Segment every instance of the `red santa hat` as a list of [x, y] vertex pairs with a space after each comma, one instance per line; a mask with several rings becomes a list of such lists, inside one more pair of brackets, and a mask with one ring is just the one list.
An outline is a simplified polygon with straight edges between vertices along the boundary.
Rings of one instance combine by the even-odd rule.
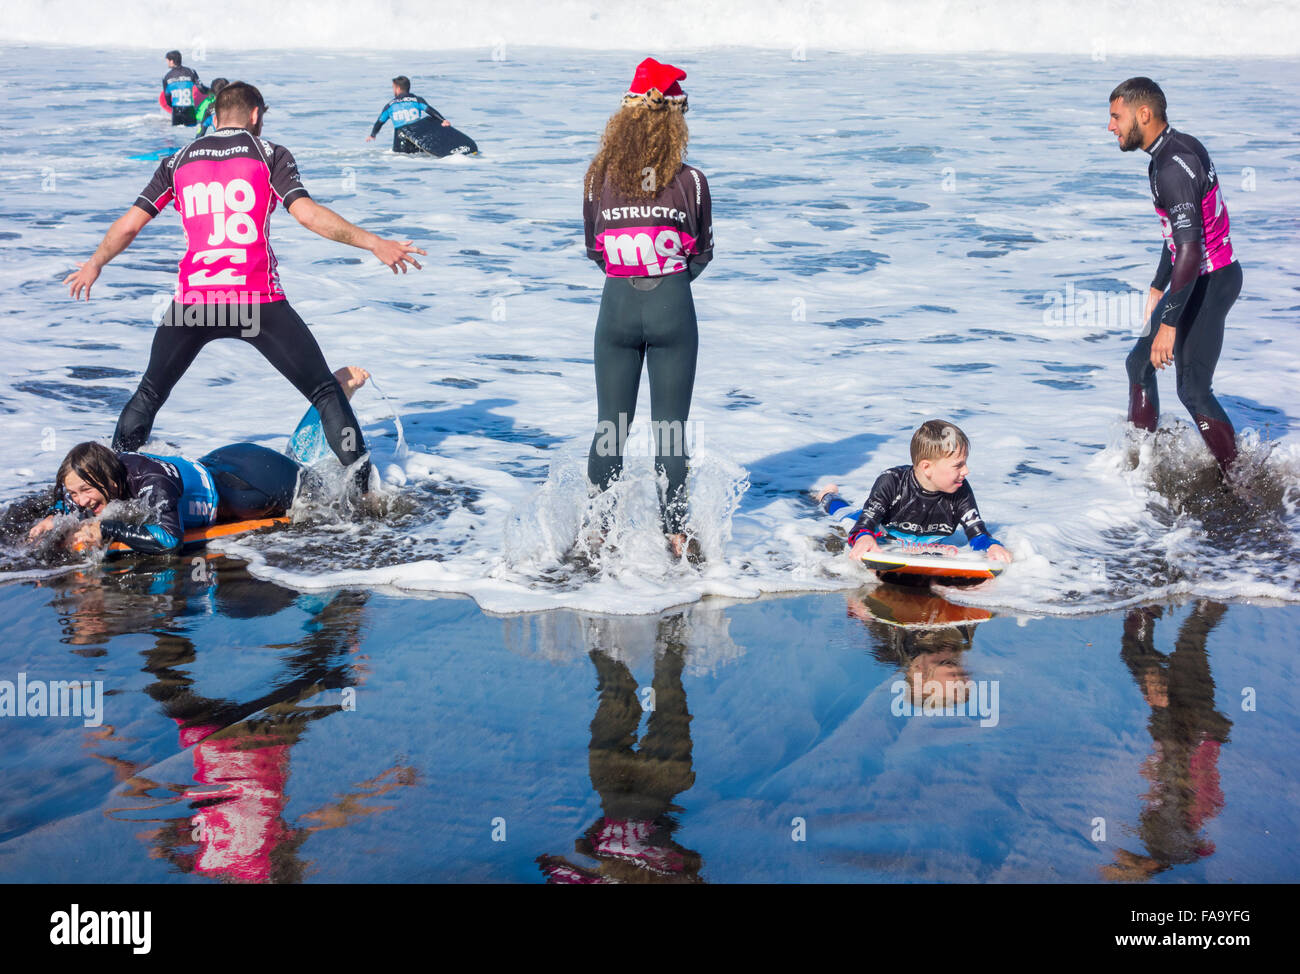
[[623, 100], [623, 105], [644, 104], [653, 109], [673, 107], [685, 112], [688, 98], [678, 82], [688, 77], [685, 71], [672, 65], [661, 63], [652, 58], [646, 58], [638, 65], [632, 82]]

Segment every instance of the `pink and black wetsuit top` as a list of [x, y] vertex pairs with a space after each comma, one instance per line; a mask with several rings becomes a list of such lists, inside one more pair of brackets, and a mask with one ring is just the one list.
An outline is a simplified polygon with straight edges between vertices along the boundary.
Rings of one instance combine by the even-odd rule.
[[239, 128], [225, 128], [197, 139], [162, 162], [134, 204], [155, 217], [171, 201], [181, 215], [188, 250], [180, 262], [176, 300], [181, 303], [265, 303], [284, 299], [269, 238], [269, 218], [279, 201], [287, 207], [296, 199], [309, 196], [301, 181], [296, 162], [288, 150]]
[[588, 186], [584, 198], [584, 223], [587, 253], [611, 277], [658, 277], [689, 271], [692, 264], [698, 273], [712, 258], [713, 240], [710, 192], [703, 173], [693, 167], [683, 166], [671, 182], [653, 200], [629, 201], [616, 195], [608, 182], [597, 195], [594, 186]]
[[1169, 285], [1181, 248], [1190, 246], [1200, 251], [1201, 257], [1197, 277], [1228, 266], [1236, 260], [1230, 240], [1229, 217], [1214, 166], [1204, 146], [1192, 137], [1166, 126], [1164, 131], [1146, 151], [1150, 154], [1149, 177], [1154, 207], [1160, 219], [1166, 244], [1152, 287], [1162, 290]]

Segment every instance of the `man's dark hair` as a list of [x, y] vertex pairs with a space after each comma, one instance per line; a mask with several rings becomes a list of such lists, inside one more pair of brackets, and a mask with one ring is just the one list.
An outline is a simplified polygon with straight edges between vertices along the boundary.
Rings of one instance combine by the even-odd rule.
[[392, 79], [392, 83], [398, 87], [403, 94], [409, 93], [410, 89], [410, 79], [405, 76], [398, 76]]
[[255, 107], [264, 112], [266, 107], [261, 94], [257, 88], [240, 80], [227, 85], [218, 93], [214, 108], [217, 118], [228, 118], [234, 115], [245, 119]]
[[1156, 119], [1162, 122], [1167, 121], [1166, 112], [1167, 105], [1165, 96], [1158, 84], [1149, 78], [1138, 76], [1124, 81], [1111, 92], [1109, 102], [1119, 98], [1127, 105], [1134, 107], [1145, 105], [1149, 107]]
[[165, 56], [168, 60], [172, 61], [176, 66], [180, 66], [182, 63], [182, 54], [178, 51], [174, 50], [168, 52]]
[[129, 492], [126, 467], [114, 451], [96, 442], [86, 442], [74, 446], [65, 457], [57, 472], [57, 485], [64, 489], [66, 479], [73, 471], [86, 483], [100, 492], [109, 501], [127, 499]]

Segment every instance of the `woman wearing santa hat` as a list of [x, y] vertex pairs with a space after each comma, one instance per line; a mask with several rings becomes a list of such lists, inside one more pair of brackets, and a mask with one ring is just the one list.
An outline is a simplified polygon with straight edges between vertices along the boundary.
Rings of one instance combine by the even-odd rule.
[[663, 526], [675, 557], [687, 550], [686, 513], [686, 428], [695, 376], [698, 336], [690, 283], [713, 257], [711, 198], [704, 174], [683, 162], [689, 135], [684, 118], [688, 102], [680, 84], [686, 72], [648, 57], [640, 65], [618, 111], [608, 120], [599, 149], [585, 176], [584, 215], [587, 254], [607, 274], [595, 334], [595, 365], [599, 419], [589, 456], [588, 477], [601, 490], [621, 473], [627, 431], [633, 419], [643, 362], [648, 370], [657, 469], [666, 475], [668, 493], [662, 498]]

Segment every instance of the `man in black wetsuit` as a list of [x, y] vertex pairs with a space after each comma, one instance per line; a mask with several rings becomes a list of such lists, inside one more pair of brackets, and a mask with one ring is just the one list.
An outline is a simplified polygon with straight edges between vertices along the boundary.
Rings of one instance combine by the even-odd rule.
[[450, 122], [433, 108], [426, 100], [421, 97], [410, 93], [410, 79], [404, 76], [398, 76], [392, 80], [394, 98], [385, 105], [373, 126], [371, 132], [366, 141], [373, 141], [385, 123], [391, 119], [394, 127], [393, 151], [413, 153], [421, 151], [419, 147], [400, 137], [400, 130], [407, 125], [420, 120], [427, 115], [437, 119], [444, 126], [449, 126]]
[[1210, 388], [1221, 351], [1226, 315], [1240, 293], [1243, 276], [1230, 242], [1229, 219], [1213, 163], [1199, 141], [1167, 125], [1165, 95], [1153, 80], [1138, 76], [1122, 83], [1110, 94], [1110, 131], [1116, 135], [1122, 152], [1141, 148], [1150, 154], [1149, 177], [1153, 201], [1166, 243], [1148, 296], [1145, 331], [1126, 360], [1130, 386], [1129, 421], [1143, 430], [1155, 431], [1159, 412], [1155, 370], [1175, 364], [1178, 395], [1224, 474], [1237, 457], [1235, 430]]
[[195, 86], [201, 87], [198, 74], [191, 68], [182, 65], [182, 54], [174, 50], [167, 53], [165, 57], [169, 69], [162, 79], [162, 89], [171, 108], [173, 126], [192, 125], [196, 124], [195, 101], [193, 90]]
[[150, 437], [155, 415], [204, 346], [213, 339], [238, 339], [251, 345], [317, 408], [330, 448], [345, 467], [352, 467], [362, 492], [368, 488], [369, 462], [359, 463], [367, 452], [357, 419], [309, 329], [285, 299], [269, 240], [269, 217], [279, 201], [302, 226], [326, 238], [370, 251], [395, 272], [421, 267], [413, 255], [426, 253], [408, 241], [385, 240], [356, 226], [310, 198], [289, 149], [260, 138], [266, 104], [257, 88], [237, 81], [223, 89], [216, 101], [216, 131], [193, 142], [162, 162], [138, 199], [109, 229], [93, 256], [65, 279], [74, 300], [89, 293], [103, 266], [128, 247], [143, 227], [171, 203], [180, 211], [188, 249], [180, 263], [176, 295], [155, 333], [148, 366], [135, 393], [123, 409], [112, 441], [115, 451], [136, 452]]

